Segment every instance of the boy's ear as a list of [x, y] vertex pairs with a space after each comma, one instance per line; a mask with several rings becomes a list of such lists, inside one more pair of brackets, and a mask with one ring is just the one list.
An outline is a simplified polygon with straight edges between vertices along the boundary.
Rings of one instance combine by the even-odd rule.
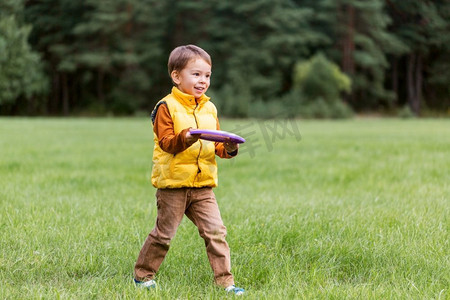
[[177, 85], [181, 84], [180, 83], [180, 79], [179, 72], [175, 70], [173, 72], [172, 70], [171, 77], [173, 82]]

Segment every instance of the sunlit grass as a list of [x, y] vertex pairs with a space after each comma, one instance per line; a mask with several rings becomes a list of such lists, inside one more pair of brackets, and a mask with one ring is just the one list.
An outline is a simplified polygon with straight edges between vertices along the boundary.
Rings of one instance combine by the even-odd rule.
[[[234, 161], [219, 160], [220, 185], [215, 191], [228, 232], [228, 239], [232, 252], [232, 264], [237, 284], [247, 289], [247, 298], [260, 299], [325, 298], [383, 299], [392, 298], [449, 298], [450, 274], [449, 212], [450, 202], [450, 122], [446, 120], [374, 120], [343, 121], [298, 121], [294, 123], [223, 120], [221, 125], [223, 130], [238, 131], [249, 140]], [[169, 299], [224, 298], [224, 292], [214, 286], [203, 243], [194, 226], [186, 219], [182, 223], [158, 275], [159, 288], [152, 292], [136, 290], [131, 282], [133, 265], [145, 237], [153, 227], [156, 215], [154, 189], [149, 182], [151, 164], [152, 138], [150, 122], [145, 119], [0, 119], [0, 226], [2, 234], [0, 241], [0, 299], [51, 298], [124, 298], [128, 299], [159, 298]]]

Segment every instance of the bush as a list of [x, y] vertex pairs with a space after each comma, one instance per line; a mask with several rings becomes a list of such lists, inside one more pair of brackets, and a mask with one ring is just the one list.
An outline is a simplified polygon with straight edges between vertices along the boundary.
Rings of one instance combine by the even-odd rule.
[[250, 106], [249, 115], [250, 117], [266, 119], [270, 119], [279, 118], [283, 117], [285, 112], [282, 107], [277, 101], [273, 101], [265, 102], [261, 100], [260, 100], [253, 102]]
[[414, 118], [415, 116], [414, 112], [411, 109], [409, 105], [405, 105], [398, 113], [398, 117], [403, 118]]
[[259, 100], [250, 104], [249, 116], [257, 118], [269, 119], [270, 118], [293, 118], [297, 117], [310, 118], [334, 118], [332, 119], [348, 118], [353, 116], [353, 112], [350, 107], [341, 101], [326, 101], [322, 98], [318, 98], [314, 101], [307, 100], [298, 93], [291, 92], [278, 99], [266, 102]]
[[351, 107], [344, 102], [340, 101], [335, 101], [333, 106], [332, 104], [332, 113], [333, 111], [331, 118], [341, 119], [344, 118], [350, 118], [354, 116], [354, 112]]
[[[297, 64], [294, 70], [293, 80], [294, 84], [294, 89], [292, 93], [291, 99], [300, 99], [300, 103], [297, 106], [301, 108], [296, 110], [299, 115], [306, 118], [347, 118], [352, 116], [353, 112], [350, 107], [343, 102], [340, 96], [343, 92], [348, 93], [351, 89], [351, 81], [349, 77], [341, 71], [337, 65], [330, 61], [323, 54], [317, 54], [308, 61]], [[294, 96], [297, 92], [297, 97]]]
[[351, 87], [351, 81], [349, 77], [341, 71], [337, 65], [330, 61], [322, 54], [317, 54], [308, 61], [299, 63], [295, 66], [293, 78], [294, 88], [300, 91], [305, 98], [313, 101], [320, 98], [327, 102], [331, 102], [339, 99], [342, 92], [350, 93]]
[[310, 101], [301, 106], [301, 110], [299, 114], [301, 117], [308, 118], [325, 118], [336, 119], [349, 118], [353, 116], [353, 112], [349, 106], [344, 103], [340, 101], [327, 102], [323, 98], [319, 98], [314, 101]]
[[249, 105], [251, 97], [249, 90], [244, 88], [239, 90], [239, 92], [235, 92], [235, 90], [230, 84], [226, 84], [223, 88], [217, 91], [211, 91], [207, 93], [211, 98], [212, 102], [214, 103], [221, 114], [226, 116], [235, 117], [248, 117], [249, 113]]
[[32, 99], [37, 96], [45, 95], [48, 91], [48, 78], [44, 75], [42, 62], [39, 54], [33, 51], [28, 43], [29, 34], [31, 30], [31, 26], [22, 26], [16, 19], [14, 15], [0, 18], [0, 106], [7, 104], [13, 105], [20, 97], [27, 99]]
[[[338, 66], [327, 59], [322, 54], [318, 54], [306, 62], [297, 64], [294, 71], [294, 88], [289, 92], [277, 98], [268, 100], [258, 99], [254, 99], [248, 87], [244, 84], [244, 80], [240, 81], [236, 81], [234, 85], [228, 84], [218, 91], [209, 93], [222, 115], [236, 117], [251, 117], [268, 119], [269, 118], [293, 118], [297, 117], [312, 118], [347, 118], [353, 115], [352, 109], [340, 99], [341, 92], [350, 92], [351, 82], [349, 77], [340, 71]], [[238, 89], [238, 93], [234, 90]]]
[[290, 92], [279, 98], [269, 101], [265, 101], [259, 100], [252, 102], [249, 106], [249, 117], [268, 119], [281, 118], [293, 118], [298, 117], [301, 110], [301, 106], [300, 105], [302, 102], [299, 94]]
[[137, 68], [126, 71], [122, 76], [122, 78], [112, 90], [108, 97], [108, 109], [111, 109], [115, 115], [131, 115], [141, 107], [145, 102], [148, 89], [150, 89], [150, 79], [146, 73], [142, 70]]

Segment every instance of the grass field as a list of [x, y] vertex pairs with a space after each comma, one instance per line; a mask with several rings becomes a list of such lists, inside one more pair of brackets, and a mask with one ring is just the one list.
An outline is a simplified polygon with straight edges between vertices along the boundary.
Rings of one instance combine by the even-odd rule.
[[[450, 120], [405, 120], [358, 119], [347, 121], [299, 121], [292, 123], [281, 121], [222, 121], [222, 129], [241, 133], [248, 140], [235, 160], [219, 160], [220, 185], [215, 191], [228, 232], [228, 241], [231, 247], [233, 272], [238, 285], [247, 289], [247, 299], [450, 299]], [[202, 239], [186, 217], [182, 223], [157, 277], [159, 288], [151, 292], [136, 289], [131, 281], [134, 262], [146, 236], [153, 227], [156, 215], [154, 189], [149, 182], [153, 142], [150, 123], [147, 119], [19, 119], [1, 118], [0, 126], [0, 299], [149, 299], [218, 299], [226, 297], [224, 292], [214, 286]]]

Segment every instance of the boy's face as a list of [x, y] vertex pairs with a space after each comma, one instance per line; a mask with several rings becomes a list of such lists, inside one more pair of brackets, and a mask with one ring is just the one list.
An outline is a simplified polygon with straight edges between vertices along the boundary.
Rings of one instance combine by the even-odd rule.
[[197, 99], [199, 98], [206, 92], [210, 85], [211, 70], [211, 66], [204, 60], [200, 58], [196, 58], [189, 61], [185, 68], [180, 71], [173, 71], [171, 75], [173, 81], [177, 86], [179, 90], [187, 94], [193, 95]]

